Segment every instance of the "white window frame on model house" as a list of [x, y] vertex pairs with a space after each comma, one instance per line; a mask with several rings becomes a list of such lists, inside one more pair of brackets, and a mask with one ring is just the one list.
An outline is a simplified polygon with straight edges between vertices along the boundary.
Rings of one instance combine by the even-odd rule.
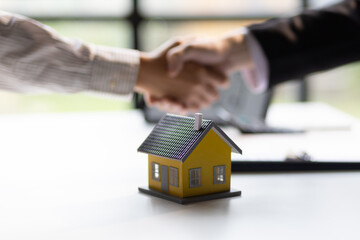
[[153, 162], [151, 164], [151, 172], [152, 180], [158, 181], [162, 180], [160, 178], [160, 164]]
[[214, 184], [224, 184], [226, 179], [226, 166], [224, 165], [220, 165], [222, 166], [214, 166]]
[[196, 168], [192, 169], [189, 169], [189, 186], [190, 188], [201, 187], [202, 183], [202, 169], [200, 168]]

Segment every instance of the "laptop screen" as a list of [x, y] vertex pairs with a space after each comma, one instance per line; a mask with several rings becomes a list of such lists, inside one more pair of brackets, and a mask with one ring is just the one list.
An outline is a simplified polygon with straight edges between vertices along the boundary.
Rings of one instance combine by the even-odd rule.
[[[221, 115], [224, 110], [232, 115], [236, 117], [260, 120], [265, 120], [266, 114], [271, 98], [271, 91], [263, 94], [255, 94], [250, 91], [246, 85], [240, 72], [236, 72], [230, 76], [230, 86], [228, 89], [220, 90], [220, 96], [218, 101], [213, 103], [209, 108], [203, 109], [200, 111], [204, 114], [204, 119], [208, 119], [212, 120], [218, 124], [226, 125], [227, 123]], [[164, 114], [165, 113], [153, 108], [145, 106], [144, 111], [146, 121], [157, 123]]]

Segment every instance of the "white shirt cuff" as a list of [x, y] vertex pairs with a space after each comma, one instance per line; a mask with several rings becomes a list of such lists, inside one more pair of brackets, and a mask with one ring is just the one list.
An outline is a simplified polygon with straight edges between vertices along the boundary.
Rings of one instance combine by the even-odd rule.
[[138, 77], [139, 61], [139, 52], [136, 50], [126, 49], [122, 49], [100, 46], [95, 46], [95, 59], [93, 63], [93, 69], [91, 81], [90, 86], [90, 90], [103, 92], [113, 94], [128, 94], [132, 92]]
[[264, 92], [267, 90], [269, 82], [269, 68], [267, 59], [258, 41], [246, 27], [240, 30], [245, 35], [245, 39], [249, 49], [250, 54], [254, 64], [254, 69], [246, 69], [242, 70], [243, 76], [246, 83], [252, 92], [259, 94]]

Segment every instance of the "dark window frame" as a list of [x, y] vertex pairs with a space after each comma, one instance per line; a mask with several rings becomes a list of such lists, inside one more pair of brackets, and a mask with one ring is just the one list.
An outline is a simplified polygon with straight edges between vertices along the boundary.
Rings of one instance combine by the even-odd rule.
[[178, 168], [174, 167], [171, 167], [170, 165], [169, 170], [169, 185], [175, 187], [179, 187], [179, 172]]
[[[141, 33], [139, 30], [140, 26], [143, 22], [153, 20], [160, 19], [163, 21], [173, 22], [198, 21], [210, 21], [233, 20], [248, 20], [270, 18], [275, 16], [254, 15], [248, 16], [242, 15], [234, 16], [230, 15], [218, 16], [178, 16], [174, 17], [168, 16], [155, 16], [157, 17], [146, 16], [141, 13], [139, 5], [139, 0], [131, 0], [132, 8], [127, 16], [93, 16], [89, 15], [73, 16], [27, 16], [35, 19], [39, 21], [125, 21], [131, 26], [132, 34], [132, 48], [136, 49], [141, 50], [143, 49], [140, 42], [141, 37]], [[298, 91], [299, 97], [298, 96], [299, 101], [307, 101], [309, 89], [305, 79], [300, 79], [302, 80]], [[133, 99], [134, 107], [142, 109], [145, 105], [144, 101], [141, 95], [135, 93]], [[301, 2], [302, 9], [308, 9], [310, 0], [297, 0]]]
[[189, 188], [197, 188], [202, 186], [202, 168], [191, 168], [193, 169], [189, 169]]
[[[152, 180], [160, 182], [161, 180], [161, 166], [160, 164], [155, 162], [151, 162], [151, 178]], [[156, 164], [158, 166], [157, 170], [159, 171], [156, 171], [156, 166], [155, 168]], [[156, 177], [156, 172], [158, 175], [158, 177]]]
[[[227, 183], [226, 182], [226, 166], [224, 165], [217, 165], [219, 166], [214, 166], [213, 171], [213, 181], [214, 185], [223, 184]], [[220, 177], [218, 176], [222, 176], [222, 180]]]

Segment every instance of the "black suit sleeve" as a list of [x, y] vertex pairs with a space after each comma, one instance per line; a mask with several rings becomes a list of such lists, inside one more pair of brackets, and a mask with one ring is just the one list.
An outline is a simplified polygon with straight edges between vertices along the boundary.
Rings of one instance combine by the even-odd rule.
[[308, 10], [295, 17], [279, 19], [272, 19], [260, 24], [255, 24], [248, 28], [258, 41], [263, 49], [269, 64], [269, 87], [287, 80], [299, 78], [305, 76], [310, 73], [325, 70], [351, 62], [360, 60], [360, 0], [348, 0], [329, 7], [317, 10]]

